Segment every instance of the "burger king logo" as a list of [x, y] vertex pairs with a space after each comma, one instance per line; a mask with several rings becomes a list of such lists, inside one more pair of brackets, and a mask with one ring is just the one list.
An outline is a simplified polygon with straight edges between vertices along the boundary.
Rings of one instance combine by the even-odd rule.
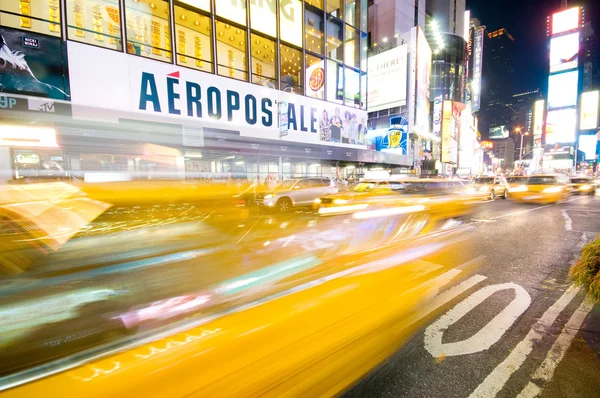
[[322, 68], [316, 68], [311, 74], [309, 80], [309, 86], [312, 91], [318, 91], [323, 87], [324, 83], [324, 69]]

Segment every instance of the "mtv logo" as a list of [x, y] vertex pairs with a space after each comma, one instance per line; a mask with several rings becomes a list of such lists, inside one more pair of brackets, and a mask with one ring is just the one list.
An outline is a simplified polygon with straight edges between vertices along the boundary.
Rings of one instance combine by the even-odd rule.
[[45, 99], [29, 98], [28, 101], [28, 109], [32, 111], [46, 112], [51, 113], [55, 113], [55, 105], [54, 101], [49, 100]]

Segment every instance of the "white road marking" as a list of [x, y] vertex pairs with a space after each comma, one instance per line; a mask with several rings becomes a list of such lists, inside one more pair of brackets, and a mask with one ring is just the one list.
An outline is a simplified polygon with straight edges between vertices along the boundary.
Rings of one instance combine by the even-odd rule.
[[[489, 349], [492, 345], [496, 343], [513, 324], [516, 320], [529, 306], [531, 302], [531, 297], [523, 287], [514, 283], [499, 284], [487, 286], [477, 291], [457, 305], [432, 324], [426, 328], [424, 341], [426, 350], [434, 357], [463, 355], [474, 353]], [[496, 292], [513, 289], [516, 297], [499, 313], [473, 336], [461, 341], [450, 343], [442, 343], [442, 338], [445, 331], [486, 299]]]
[[520, 211], [516, 212], [509, 213], [498, 216], [492, 217], [489, 219], [497, 219], [510, 216], [523, 214], [525, 213], [534, 211], [548, 207], [555, 205], [553, 204], [548, 204], [550, 205], [546, 205], [537, 207], [530, 209]]
[[558, 365], [561, 361], [572, 343], [588, 313], [592, 310], [594, 303], [592, 296], [588, 294], [584, 300], [565, 325], [561, 333], [551, 348], [543, 362], [533, 375], [532, 378], [536, 382], [530, 382], [521, 393], [518, 397], [525, 398], [532, 398], [540, 395], [545, 384], [551, 380]]
[[572, 230], [572, 221], [565, 209], [561, 209], [561, 212], [565, 220], [565, 230], [570, 231]]
[[530, 330], [527, 335], [515, 348], [504, 361], [499, 364], [486, 378], [469, 397], [472, 398], [478, 397], [483, 398], [489, 398], [494, 397], [503, 387], [514, 372], [519, 369], [533, 349], [534, 344], [541, 341], [548, 329], [554, 322], [558, 316], [579, 292], [579, 287], [571, 285], [565, 292], [542, 316]]
[[[419, 309], [417, 313], [413, 315], [412, 319], [409, 320], [408, 325], [411, 325], [419, 321], [434, 311], [474, 286], [488, 278], [481, 275], [475, 275], [442, 293], [436, 296], [423, 307]], [[462, 271], [457, 270], [451, 270], [456, 271], [456, 275]], [[445, 273], [438, 278], [446, 277]]]

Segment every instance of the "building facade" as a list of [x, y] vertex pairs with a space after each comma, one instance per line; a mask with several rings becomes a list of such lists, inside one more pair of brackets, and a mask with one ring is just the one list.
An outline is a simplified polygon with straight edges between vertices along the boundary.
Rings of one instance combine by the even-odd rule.
[[[109, 132], [129, 132], [118, 137], [133, 148], [147, 144], [167, 147], [160, 154], [170, 153], [169, 170], [248, 173], [248, 178], [275, 173], [278, 177], [295, 175], [336, 174], [340, 161], [352, 168], [362, 164], [395, 163], [394, 155], [375, 153], [366, 140], [366, 121], [368, 25], [367, 0], [282, 0], [276, 1], [232, 0], [186, 0], [178, 1], [126, 0], [119, 2], [104, 0], [5, 0], [0, 3], [0, 33], [11, 54], [21, 52], [40, 84], [14, 72], [15, 68], [5, 68], [2, 91], [7, 95], [14, 95], [15, 109], [33, 112], [20, 114], [22, 120], [51, 108], [54, 117], [63, 116], [68, 127], [49, 121], [56, 136], [56, 146], [63, 154], [49, 156], [61, 160], [63, 167], [112, 167], [115, 156], [97, 157], [89, 162], [71, 147], [73, 141], [90, 140], [94, 137], [111, 140], [116, 137]], [[156, 161], [143, 159], [135, 149], [119, 154], [120, 169], [152, 168]], [[91, 120], [104, 125], [100, 132], [78, 126]], [[93, 152], [96, 145], [91, 144], [85, 149]]]

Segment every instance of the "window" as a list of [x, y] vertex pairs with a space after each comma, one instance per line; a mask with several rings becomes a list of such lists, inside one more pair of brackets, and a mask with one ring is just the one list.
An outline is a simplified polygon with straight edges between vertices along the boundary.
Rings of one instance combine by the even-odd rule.
[[278, 87], [276, 72], [276, 63], [277, 55], [275, 52], [276, 48], [276, 44], [274, 41], [256, 34], [251, 34], [251, 53], [252, 75], [252, 83], [263, 85], [267, 85], [268, 84], [274, 88]]
[[322, 55], [324, 54], [324, 46], [323, 42], [324, 36], [324, 16], [323, 11], [311, 6], [306, 2], [305, 11], [305, 47], [307, 51]]
[[169, 12], [169, 1], [149, 0], [126, 0], [125, 5], [127, 49], [128, 53], [159, 60], [166, 61], [171, 61], [171, 34]]
[[331, 60], [327, 60], [326, 77], [326, 97], [327, 101], [343, 104], [343, 91], [344, 77], [343, 66]]
[[246, 30], [241, 27], [237, 27], [221, 21], [216, 21], [217, 55], [217, 71], [219, 75], [233, 78], [241, 80], [248, 80], [247, 72], [248, 72], [247, 66], [246, 49]]
[[360, 0], [347, 0], [346, 2], [344, 19], [346, 23], [358, 28], [360, 27]]
[[305, 95], [313, 98], [324, 99], [325, 70], [324, 61], [322, 58], [308, 54], [306, 54], [305, 60], [306, 66], [306, 70], [305, 74], [306, 78], [306, 91]]
[[344, 49], [344, 60], [345, 64], [353, 67], [358, 68], [359, 66], [359, 59], [361, 50], [359, 40], [359, 31], [353, 28], [346, 24], [346, 35]]
[[[276, 37], [276, 1], [260, 1], [254, 2], [253, 0], [250, 4], [250, 11], [251, 25], [252, 29], [263, 33], [272, 37]], [[237, 22], [242, 23], [245, 25], [245, 21]], [[227, 14], [222, 16], [227, 18]]]
[[360, 71], [345, 67], [345, 96], [344, 94], [345, 101], [346, 106], [360, 107], [360, 77], [359, 72]]
[[299, 0], [280, 0], [280, 8], [279, 12], [280, 20], [280, 36], [281, 40], [298, 47], [302, 46], [303, 39], [302, 34], [302, 2]]
[[195, 8], [209, 12], [211, 12], [210, 1], [211, 0], [176, 0], [176, 2], [183, 3], [187, 4]]
[[282, 44], [280, 47], [280, 80], [281, 78], [280, 86], [281, 90], [289, 90], [293, 89], [294, 92], [299, 93], [303, 92], [302, 86], [303, 78], [302, 52], [301, 51]]
[[362, 31], [361, 36], [360, 46], [361, 60], [361, 70], [363, 71], [367, 71], [368, 49], [368, 35]]
[[321, 10], [324, 10], [324, 0], [305, 0], [305, 2], [306, 4], [317, 8]]
[[361, 31], [366, 32], [368, 31], [368, 4], [367, 0], [361, 0], [361, 28], [360, 26]]
[[248, 25], [247, 24], [246, 17], [246, 0], [215, 0], [215, 6], [217, 15], [230, 21], [236, 22], [244, 26]]
[[176, 5], [174, 9], [175, 13], [176, 61], [178, 65], [189, 67], [209, 72], [213, 72], [212, 42], [211, 38], [212, 32], [212, 22], [210, 17], [198, 13]]
[[60, 18], [60, 0], [0, 0], [0, 18], [2, 26], [10, 27], [43, 34], [60, 37], [61, 33]]
[[338, 18], [343, 18], [343, 8], [342, 10], [343, 1], [341, 0], [327, 0], [327, 13]]
[[342, 46], [343, 34], [343, 23], [335, 18], [329, 17], [327, 19], [327, 41], [326, 45], [327, 49], [327, 57], [342, 62], [343, 60], [343, 50]]

